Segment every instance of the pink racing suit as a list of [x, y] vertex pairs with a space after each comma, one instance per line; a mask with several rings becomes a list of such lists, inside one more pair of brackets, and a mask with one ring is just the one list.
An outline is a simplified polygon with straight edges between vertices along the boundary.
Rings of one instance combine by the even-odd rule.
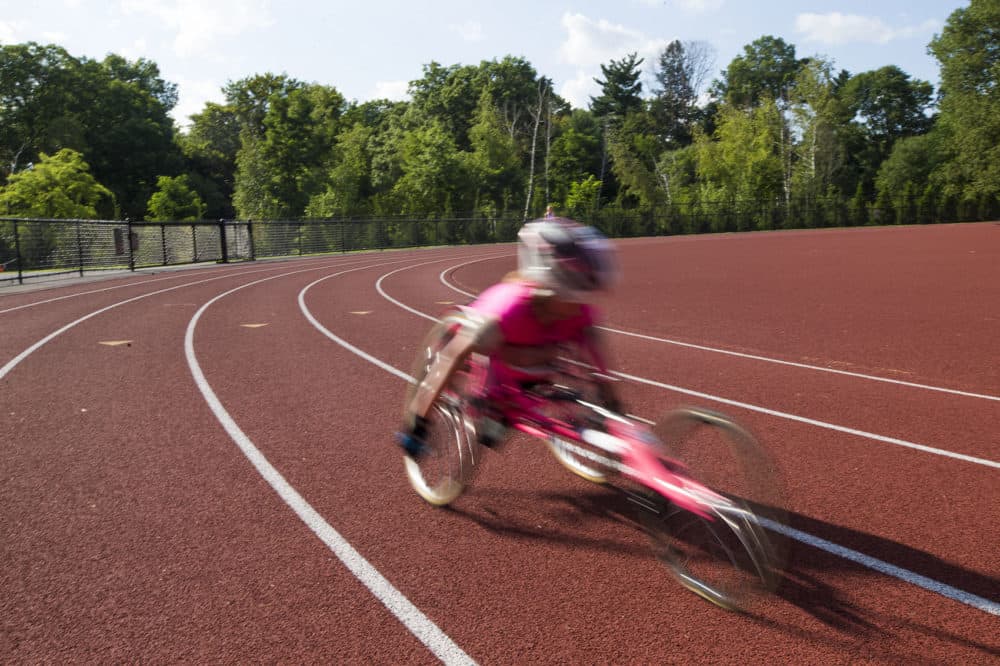
[[[606, 372], [604, 359], [600, 357], [587, 332], [597, 321], [595, 308], [587, 304], [581, 304], [580, 313], [568, 319], [556, 320], [548, 324], [541, 322], [536, 316], [533, 301], [537, 287], [530, 282], [512, 281], [497, 284], [485, 290], [467, 307], [485, 316], [496, 318], [503, 340], [503, 345], [509, 347], [536, 347], [564, 343], [570, 343], [586, 349], [601, 372]], [[546, 367], [524, 367], [511, 365], [500, 360], [497, 352], [490, 357], [489, 376], [481, 379], [484, 383], [475, 392], [488, 399], [493, 397], [494, 390], [498, 385], [515, 386], [529, 382], [543, 380], [549, 376], [551, 370]]]

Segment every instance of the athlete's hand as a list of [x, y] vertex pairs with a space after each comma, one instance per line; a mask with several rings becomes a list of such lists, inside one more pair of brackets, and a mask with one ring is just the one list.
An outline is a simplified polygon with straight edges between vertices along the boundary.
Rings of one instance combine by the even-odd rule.
[[624, 407], [620, 399], [612, 381], [598, 381], [597, 386], [599, 399], [602, 405], [607, 409], [616, 413], [623, 413]]

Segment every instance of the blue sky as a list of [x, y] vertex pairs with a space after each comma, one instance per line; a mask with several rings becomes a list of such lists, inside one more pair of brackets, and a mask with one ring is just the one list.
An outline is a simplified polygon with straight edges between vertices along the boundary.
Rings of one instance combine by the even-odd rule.
[[405, 99], [406, 83], [421, 76], [424, 63], [473, 64], [509, 55], [522, 56], [554, 81], [556, 91], [577, 107], [587, 107], [602, 64], [635, 51], [645, 57], [649, 75], [656, 55], [672, 39], [705, 41], [714, 51], [713, 79], [750, 41], [769, 33], [795, 45], [798, 57], [820, 54], [832, 59], [836, 67], [858, 72], [895, 64], [914, 77], [938, 84], [938, 64], [927, 52], [927, 43], [940, 31], [951, 12], [969, 3], [950, 0], [809, 1], [761, 0], [608, 0], [604, 2], [528, 0], [481, 1], [313, 0], [0, 0], [0, 43], [38, 42], [60, 44], [73, 55], [99, 59], [111, 51], [132, 59], [143, 57], [156, 61], [165, 79], [179, 85], [180, 101], [173, 115], [181, 124], [208, 101], [222, 101], [220, 89], [226, 82], [265, 72], [284, 73], [300, 80], [334, 86], [349, 99], [361, 101], [382, 97]]

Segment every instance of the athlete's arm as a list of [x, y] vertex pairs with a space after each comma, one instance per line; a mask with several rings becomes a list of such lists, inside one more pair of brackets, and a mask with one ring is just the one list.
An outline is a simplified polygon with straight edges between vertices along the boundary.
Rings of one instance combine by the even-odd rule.
[[601, 400], [606, 407], [616, 412], [620, 412], [623, 407], [615, 385], [616, 380], [609, 375], [608, 364], [609, 355], [604, 336], [596, 326], [588, 326], [584, 331], [582, 345], [590, 357], [591, 361], [598, 371], [597, 384]]
[[410, 424], [416, 417], [426, 418], [432, 406], [457, 370], [472, 353], [490, 354], [502, 344], [503, 339], [498, 320], [494, 317], [469, 318], [467, 325], [460, 330], [439, 353], [423, 381], [417, 388], [404, 414], [404, 420]]

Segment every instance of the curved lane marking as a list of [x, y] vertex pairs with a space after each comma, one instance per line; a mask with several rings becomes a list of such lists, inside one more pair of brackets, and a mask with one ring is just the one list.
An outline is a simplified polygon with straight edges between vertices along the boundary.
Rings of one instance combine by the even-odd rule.
[[941, 595], [992, 615], [1000, 616], [1000, 603], [996, 602], [948, 585], [873, 557], [765, 518], [761, 518], [762, 524], [769, 529], [806, 544], [833, 554], [889, 576], [909, 582], [924, 589]]
[[[771, 416], [868, 439], [993, 468], [1000, 469], [1000, 462], [942, 449], [822, 421], [726, 398], [620, 372], [612, 371], [612, 375], [635, 382], [649, 385], [679, 393], [712, 401]], [[442, 283], [460, 293], [469, 294], [449, 284], [445, 278], [447, 272], [476, 261], [470, 261], [447, 269], [438, 275]], [[386, 296], [390, 300], [411, 312], [427, 318], [428, 316], [400, 303], [390, 297]], [[757, 358], [778, 363], [786, 363], [762, 357]], [[975, 397], [984, 397], [992, 399], [991, 396], [981, 396], [974, 394], [966, 394]], [[802, 366], [814, 369], [828, 370], [814, 366]], [[922, 388], [935, 389], [936, 387], [913, 385]], [[859, 375], [863, 377], [877, 380], [882, 378]], [[883, 380], [895, 383], [906, 383], [893, 380]], [[702, 348], [710, 351], [728, 352], [706, 348]], [[954, 392], [947, 389], [936, 389], [948, 392]], [[614, 332], [620, 332], [613, 329], [604, 329]], [[664, 342], [672, 342], [668, 340], [660, 340]]]
[[[865, 554], [773, 521], [764, 519], [767, 528], [808, 545], [854, 562], [878, 572], [895, 578], [993, 615], [1000, 615], [1000, 604], [900, 567], [888, 563]], [[307, 319], [324, 335], [346, 349], [386, 371], [410, 383], [415, 383], [415, 379], [407, 374], [356, 347], [325, 328], [311, 313], [305, 303], [304, 296], [307, 291], [315, 282], [302, 289], [299, 295], [300, 308]], [[403, 305], [404, 308], [425, 318], [437, 320], [430, 316]], [[402, 269], [398, 269], [379, 278], [378, 285], [385, 277]]]
[[[81, 323], [117, 307], [153, 296], [183, 288], [231, 277], [242, 277], [247, 275], [265, 272], [274, 268], [264, 268], [257, 270], [231, 273], [186, 283], [150, 292], [114, 303], [94, 311], [67, 324], [44, 337], [20, 353], [0, 368], [0, 379], [2, 379], [19, 364], [33, 353], [53, 339]], [[322, 270], [343, 264], [329, 264], [300, 270], [294, 272], [306, 272], [312, 270]]]
[[[185, 337], [185, 353], [199, 389], [214, 411], [229, 434], [262, 475], [298, 515], [363, 583], [388, 608], [437, 656], [447, 664], [474, 664], [475, 662], [400, 593], [334, 530], [322, 518], [280, 475], [246, 437], [224, 409], [207, 383], [194, 355], [193, 344], [194, 326], [207, 307], [223, 296], [248, 286], [279, 277], [340, 266], [347, 262], [333, 265], [316, 266], [265, 278], [236, 288], [216, 297], [201, 307], [189, 324]], [[230, 273], [154, 291], [121, 301], [92, 312], [58, 329], [31, 346], [0, 368], [1, 380], [22, 361], [54, 338], [83, 322], [120, 306], [170, 291], [230, 277], [241, 277], [254, 273], [266, 272], [272, 269], [262, 269], [236, 274]], [[358, 557], [347, 561], [341, 555], [349, 556], [352, 552]], [[371, 267], [366, 265], [343, 272]], [[237, 439], [233, 432], [239, 433], [243, 440]], [[380, 266], [400, 262], [385, 262]], [[256, 460], [250, 456], [256, 451]]]
[[[198, 362], [194, 348], [194, 331], [203, 313], [215, 302], [239, 290], [294, 273], [289, 273], [253, 281], [220, 294], [204, 304], [189, 322], [184, 341], [185, 354], [195, 383], [212, 411], [227, 433], [244, 455], [278, 495], [351, 572], [406, 628], [434, 654], [446, 664], [462, 665], [475, 663], [457, 644], [400, 592], [310, 505], [266, 458], [241, 429], [222, 404], [206, 379]], [[384, 263], [358, 267], [339, 272], [321, 279], [338, 276], [346, 273], [399, 262]]]
[[817, 420], [730, 399], [624, 373], [613, 371], [609, 373], [621, 378], [691, 396], [713, 401], [735, 407], [842, 433], [894, 445], [997, 469], [1000, 469], [1000, 462], [928, 446], [904, 440]]
[[[143, 281], [136, 281], [125, 284], [111, 286], [103, 288], [69, 294], [44, 300], [28, 303], [6, 309], [0, 310], [0, 314], [4, 314], [10, 312], [63, 300], [80, 296], [98, 293], [134, 286], [143, 286], [154, 283], [185, 276], [182, 271], [177, 274]], [[186, 276], [201, 275], [208, 271], [199, 270], [195, 273], [187, 273]]]
[[[803, 369], [840, 375], [920, 389], [992, 401], [1000, 402], [1000, 396], [959, 390], [849, 371], [789, 361], [695, 344], [607, 327], [599, 325], [600, 329], [613, 333], [692, 349]], [[459, 264], [444, 271], [439, 275], [439, 279], [446, 287], [474, 299], [476, 294], [468, 292], [448, 282], [446, 278], [446, 273], [468, 264]], [[478, 260], [466, 263], [476, 263]]]

